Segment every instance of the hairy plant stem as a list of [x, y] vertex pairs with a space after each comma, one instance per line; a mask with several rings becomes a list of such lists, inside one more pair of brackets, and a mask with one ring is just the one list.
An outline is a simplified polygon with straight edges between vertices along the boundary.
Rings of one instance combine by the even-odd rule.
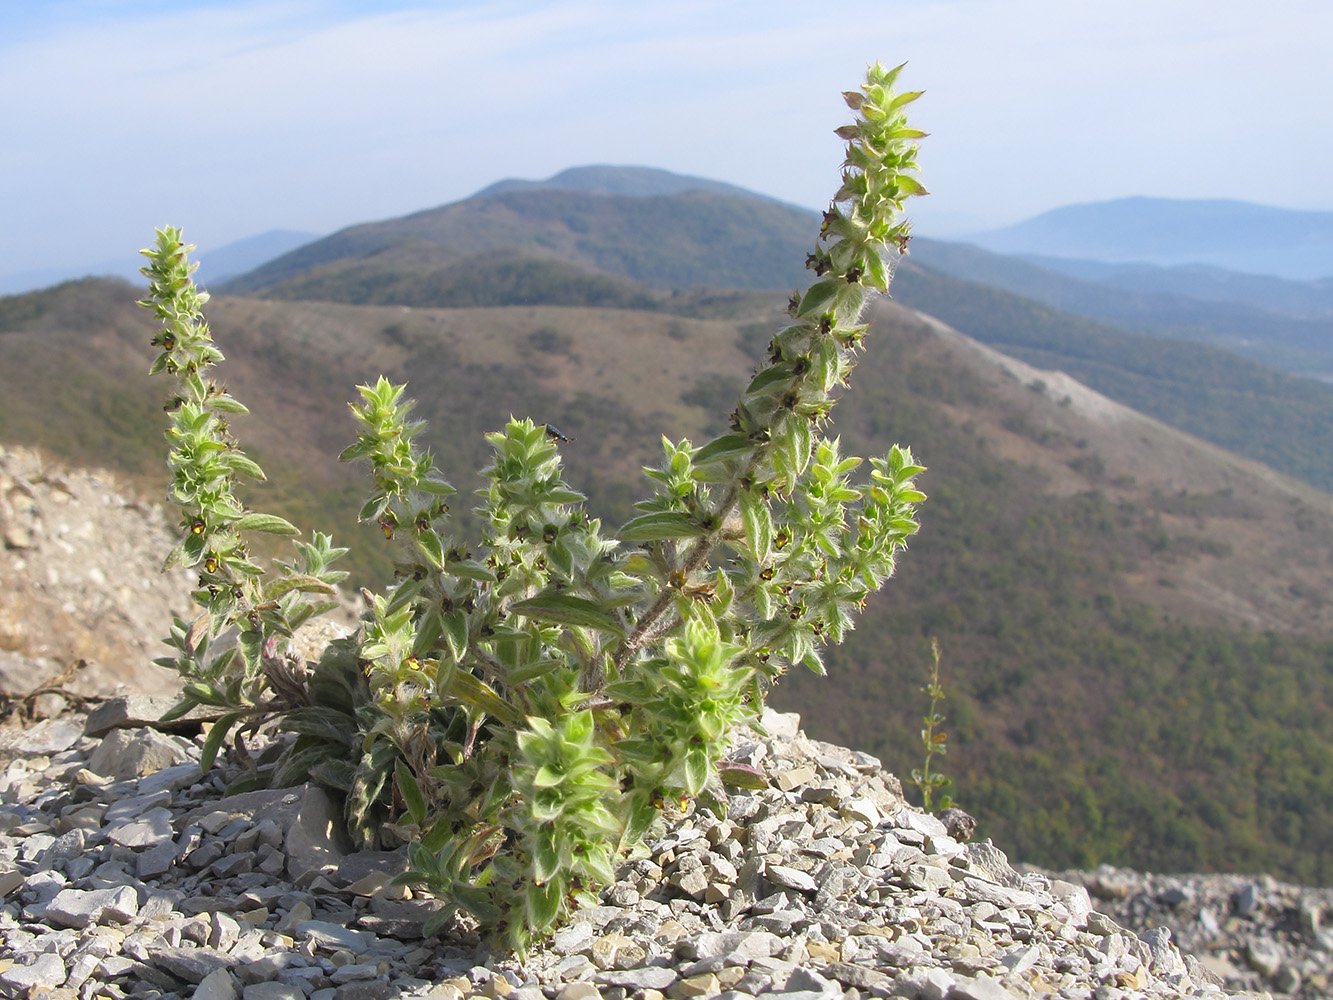
[[[706, 517], [717, 526], [696, 540], [687, 551], [677, 568], [687, 576], [703, 566], [723, 535], [723, 525], [738, 503], [743, 482], [753, 474], [763, 456], [764, 447], [761, 443], [751, 455], [742, 471], [736, 475], [728, 485], [725, 496]], [[618, 674], [638, 648], [669, 631], [677, 622], [673, 617], [660, 624], [662, 618], [672, 607], [674, 595], [672, 587], [668, 584], [615, 651], [611, 660]], [[599, 687], [602, 677], [592, 678]], [[596, 687], [584, 687], [587, 692], [595, 691]]]

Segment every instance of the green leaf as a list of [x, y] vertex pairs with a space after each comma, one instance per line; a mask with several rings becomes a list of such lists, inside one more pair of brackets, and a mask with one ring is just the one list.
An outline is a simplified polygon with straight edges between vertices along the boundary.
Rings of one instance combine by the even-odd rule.
[[834, 306], [847, 287], [846, 282], [835, 278], [826, 278], [813, 284], [803, 296], [796, 312], [797, 317], [802, 318], [821, 315], [832, 310]]
[[428, 530], [423, 533], [417, 535], [415, 540], [417, 547], [436, 570], [443, 567], [445, 562], [443, 544], [439, 536], [432, 530]]
[[330, 707], [319, 705], [310, 705], [292, 710], [283, 716], [281, 726], [285, 731], [318, 738], [322, 741], [350, 745], [355, 735], [355, 720], [346, 713]]
[[241, 517], [235, 524], [236, 529], [243, 531], [254, 531], [263, 533], [289, 535], [299, 535], [300, 531], [288, 521], [276, 515], [260, 513], [250, 513]]
[[684, 762], [684, 772], [687, 792], [691, 795], [696, 795], [704, 788], [707, 783], [709, 764], [706, 753], [699, 751], [691, 751], [686, 756]]
[[929, 193], [925, 187], [915, 178], [909, 175], [901, 174], [895, 178], [895, 183], [899, 189], [903, 191], [910, 196], [923, 196]]
[[559, 591], [546, 590], [527, 600], [511, 605], [510, 611], [532, 619], [559, 624], [590, 627], [618, 633], [623, 630], [615, 617], [595, 602]]
[[696, 467], [736, 457], [752, 450], [753, 444], [745, 435], [735, 434], [727, 434], [714, 439], [703, 446], [694, 457], [694, 463]]
[[201, 682], [190, 682], [183, 685], [183, 696], [194, 700], [199, 703], [219, 707], [233, 707], [231, 702], [225, 694], [212, 685]]
[[506, 701], [488, 685], [465, 669], [447, 666], [441, 672], [437, 684], [442, 695], [453, 698], [463, 704], [488, 714], [507, 724], [516, 726], [524, 722], [524, 715]]
[[395, 760], [395, 779], [400, 793], [411, 817], [418, 827], [424, 825], [427, 811], [426, 800], [416, 779], [407, 763], [400, 757]]
[[217, 456], [217, 460], [231, 471], [241, 473], [259, 481], [264, 481], [266, 477], [259, 465], [239, 451], [225, 451]]
[[554, 880], [541, 884], [529, 884], [526, 891], [526, 908], [529, 927], [537, 931], [543, 930], [551, 925], [557, 918], [563, 895], [563, 888], [561, 880]]
[[495, 579], [494, 571], [485, 565], [474, 560], [463, 560], [449, 563], [449, 572], [455, 576], [484, 583], [492, 583]]
[[233, 713], [223, 717], [213, 724], [203, 745], [200, 760], [200, 770], [206, 772], [211, 768], [223, 742], [234, 725], [241, 717], [241, 713]]
[[644, 542], [680, 538], [698, 537], [707, 533], [689, 513], [668, 511], [645, 514], [632, 519], [623, 526], [618, 533], [618, 537], [625, 542]]
[[740, 500], [740, 507], [747, 544], [755, 561], [761, 563], [766, 561], [771, 547], [772, 531], [771, 513], [765, 500], [754, 490], [741, 491]]
[[455, 660], [461, 662], [468, 649], [469, 642], [468, 617], [462, 609], [456, 609], [443, 617], [443, 633], [449, 649]]
[[[199, 702], [189, 695], [185, 695], [161, 716], [160, 722], [169, 722], [181, 718], [198, 706]], [[168, 661], [165, 665], [172, 665], [175, 661]]]
[[328, 583], [316, 577], [307, 575], [290, 575], [271, 580], [265, 587], [263, 592], [265, 601], [272, 601], [290, 592], [295, 591], [307, 593], [321, 593], [332, 594], [336, 592], [335, 588]]
[[205, 405], [212, 411], [243, 415], [249, 413], [248, 408], [233, 397], [224, 394], [209, 397]]

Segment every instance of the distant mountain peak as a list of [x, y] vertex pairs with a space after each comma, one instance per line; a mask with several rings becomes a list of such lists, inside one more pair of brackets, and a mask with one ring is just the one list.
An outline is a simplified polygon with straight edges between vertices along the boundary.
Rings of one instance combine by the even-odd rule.
[[706, 178], [680, 174], [658, 168], [634, 165], [597, 164], [570, 167], [544, 180], [533, 180], [513, 178], [503, 179], [484, 188], [472, 197], [481, 198], [518, 191], [543, 190], [561, 190], [592, 194], [638, 197], [656, 197], [676, 195], [694, 191], [721, 193], [763, 200], [775, 200], [742, 187]]
[[967, 240], [994, 252], [1122, 263], [1147, 263], [1165, 266], [1200, 264], [1243, 273], [1270, 275], [1296, 280], [1313, 280], [1333, 275], [1333, 212], [1281, 208], [1241, 201], [1217, 199], [1188, 199], [1136, 196], [1106, 201], [1076, 204], [1053, 209], [1014, 225], [974, 235]]

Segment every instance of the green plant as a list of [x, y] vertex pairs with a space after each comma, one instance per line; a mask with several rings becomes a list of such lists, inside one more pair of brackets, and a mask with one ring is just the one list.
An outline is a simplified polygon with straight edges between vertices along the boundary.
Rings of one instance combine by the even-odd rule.
[[[170, 414], [168, 466], [171, 472], [170, 498], [180, 514], [181, 541], [169, 553], [164, 568], [182, 564], [200, 570], [194, 599], [203, 611], [193, 623], [175, 619], [168, 640], [176, 655], [155, 661], [178, 670], [186, 678], [185, 697], [171, 715], [182, 714], [198, 703], [223, 708], [227, 713], [214, 725], [204, 749], [202, 766], [207, 768], [230, 731], [241, 722], [254, 729], [270, 715], [303, 704], [307, 698], [302, 666], [286, 655], [285, 642], [301, 624], [333, 606], [309, 595], [329, 595], [345, 574], [328, 568], [346, 550], [334, 548], [328, 536], [315, 534], [309, 543], [295, 541], [296, 559], [267, 572], [250, 557], [250, 537], [257, 533], [295, 536], [297, 529], [279, 516], [250, 511], [236, 494], [241, 477], [263, 480], [262, 469], [244, 454], [230, 432], [228, 418], [247, 409], [209, 376], [209, 370], [224, 358], [213, 342], [202, 308], [209, 296], [193, 286], [191, 265], [177, 229], [160, 230], [155, 248], [142, 251], [150, 263], [141, 271], [150, 281], [148, 297], [139, 304], [153, 312], [163, 325], [152, 344], [160, 351], [149, 372], [173, 376], [177, 386], [163, 408]], [[236, 642], [219, 646], [215, 641], [228, 627], [236, 630]]]
[[[947, 755], [947, 733], [941, 728], [946, 717], [939, 712], [939, 707], [946, 697], [939, 675], [940, 654], [938, 640], [932, 637], [931, 642], [932, 665], [928, 683], [921, 689], [929, 697], [929, 708], [922, 720], [921, 738], [924, 754], [923, 767], [911, 771], [911, 781], [922, 793], [922, 808], [928, 812], [949, 809], [954, 803], [945, 790], [952, 785], [951, 779], [938, 772], [932, 772], [931, 766], [934, 757]], [[935, 799], [937, 792], [941, 797]]]
[[[212, 636], [227, 622], [248, 627], [257, 669], [201, 658], [189, 642], [177, 664], [190, 680], [181, 708], [220, 697], [239, 711], [272, 711], [297, 738], [269, 775], [274, 782], [312, 777], [344, 792], [349, 829], [363, 845], [409, 842], [412, 867], [402, 881], [425, 886], [451, 904], [426, 929], [433, 932], [462, 909], [519, 951], [613, 879], [615, 861], [640, 841], [669, 798], [695, 798], [724, 809], [723, 783], [754, 783], [758, 775], [719, 763], [735, 725], [758, 718], [767, 687], [793, 664], [823, 673], [822, 646], [842, 640], [856, 613], [894, 571], [896, 555], [917, 528], [915, 476], [923, 471], [903, 447], [871, 460], [868, 479], [854, 484], [848, 476], [861, 462], [821, 433], [869, 328], [859, 318], [871, 294], [887, 290], [893, 258], [907, 247], [909, 225], [899, 217], [905, 198], [925, 193], [914, 177], [917, 132], [903, 111], [918, 95], [893, 90], [899, 72], [875, 65], [860, 91], [845, 96], [857, 119], [838, 133], [848, 141], [844, 176], [807, 262], [817, 280], [790, 301], [791, 323], [769, 343], [767, 364], [745, 387], [726, 432], [701, 446], [663, 439], [664, 461], [647, 472], [653, 492], [619, 530], [607, 534], [563, 477], [555, 428], [518, 418], [487, 438], [494, 452], [481, 495], [482, 536], [473, 546], [456, 537], [448, 506], [454, 491], [420, 447], [405, 388], [380, 379], [352, 406], [360, 434], [341, 457], [370, 463], [373, 490], [361, 512], [396, 548], [395, 582], [373, 602], [359, 637], [334, 645], [291, 696], [275, 697], [289, 679], [260, 654], [312, 605], [281, 604], [332, 582], [326, 566], [335, 551], [319, 535], [304, 563], [279, 569], [269, 584], [247, 558], [231, 567], [243, 586], [195, 595], [211, 611], [197, 637]], [[151, 256], [152, 305], [170, 327], [180, 315], [213, 362], [178, 232], [164, 229]], [[287, 531], [290, 526], [247, 514], [231, 496], [230, 480], [217, 506], [233, 526]], [[258, 472], [212, 424], [201, 416], [201, 431], [228, 467]], [[188, 541], [198, 512], [178, 490], [188, 537], [180, 558], [196, 566], [206, 550]], [[198, 408], [229, 396], [201, 387]]]

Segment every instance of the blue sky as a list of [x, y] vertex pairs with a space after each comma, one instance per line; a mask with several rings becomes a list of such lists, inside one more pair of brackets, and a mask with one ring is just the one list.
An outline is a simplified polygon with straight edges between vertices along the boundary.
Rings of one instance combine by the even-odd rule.
[[1241, 199], [1288, 207], [1333, 210], [1332, 5], [1325, 0], [1271, 0], [1262, 7], [1238, 0], [842, 0], [831, 18], [824, 4], [764, 1], [629, 3], [619, 0], [418, 3], [0, 0], [0, 273], [93, 266], [132, 255], [158, 225], [178, 223], [203, 250], [276, 227], [321, 232], [455, 201], [502, 177], [540, 178], [586, 162], [643, 164], [721, 179], [812, 208], [822, 206], [836, 181], [841, 146], [831, 131], [847, 119], [838, 92], [857, 83], [869, 61], [909, 62], [905, 83], [925, 90], [915, 120], [930, 132], [920, 158], [931, 196], [914, 209], [920, 234], [948, 236], [1007, 223], [1059, 205], [1138, 194]]

